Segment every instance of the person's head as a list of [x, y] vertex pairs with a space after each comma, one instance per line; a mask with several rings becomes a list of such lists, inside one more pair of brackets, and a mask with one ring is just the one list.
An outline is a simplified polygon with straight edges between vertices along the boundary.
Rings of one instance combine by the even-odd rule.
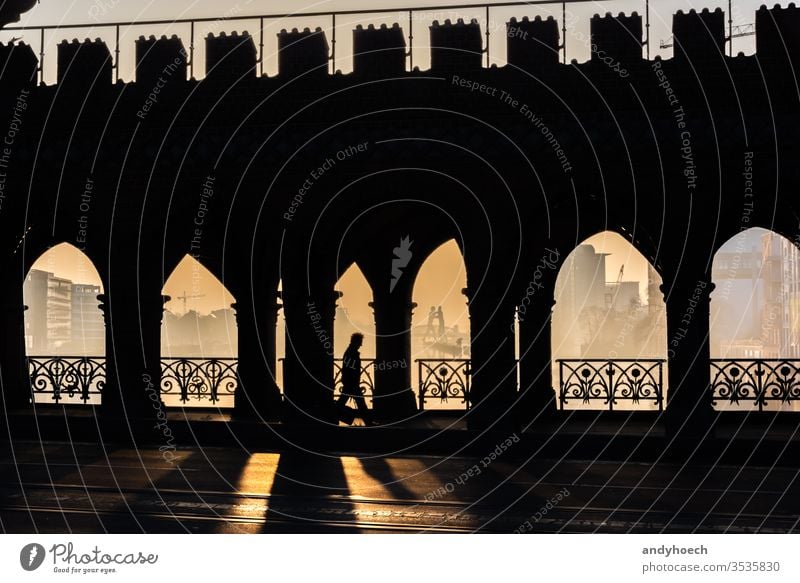
[[353, 333], [351, 336], [350, 345], [359, 348], [362, 346], [363, 342], [363, 334], [359, 333]]

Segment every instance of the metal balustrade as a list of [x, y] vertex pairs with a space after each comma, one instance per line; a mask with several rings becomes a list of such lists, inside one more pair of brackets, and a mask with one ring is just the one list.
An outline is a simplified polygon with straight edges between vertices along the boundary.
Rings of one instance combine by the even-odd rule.
[[206, 402], [213, 406], [218, 406], [222, 405], [233, 406], [233, 397], [239, 383], [237, 374], [238, 358], [161, 358], [161, 378], [160, 387], [162, 399], [175, 396], [181, 404], [198, 404]]
[[566, 405], [575, 403], [595, 409], [599, 406], [612, 411], [619, 408], [622, 403], [627, 403], [629, 410], [648, 403], [657, 406], [658, 411], [663, 411], [664, 405], [663, 374], [664, 359], [559, 359], [559, 408], [563, 410]]
[[429, 401], [440, 406], [448, 405], [454, 402], [468, 411], [470, 407], [471, 360], [467, 359], [418, 359], [419, 382], [418, 399], [420, 410], [424, 410], [427, 402]]
[[[369, 400], [370, 407], [374, 396], [374, 381], [375, 365], [376, 359], [361, 359], [361, 366], [359, 387], [365, 398]], [[342, 380], [342, 376], [344, 364], [344, 359], [337, 359], [334, 359], [334, 397], [337, 398], [342, 394], [343, 385]]]
[[711, 379], [712, 401], [715, 406], [727, 405], [729, 409], [749, 405], [759, 411], [774, 411], [784, 409], [796, 410], [800, 402], [800, 360], [790, 359], [711, 359]]
[[27, 358], [33, 401], [38, 404], [55, 403], [73, 405], [98, 404], [106, 381], [106, 357], [48, 356], [31, 356]]

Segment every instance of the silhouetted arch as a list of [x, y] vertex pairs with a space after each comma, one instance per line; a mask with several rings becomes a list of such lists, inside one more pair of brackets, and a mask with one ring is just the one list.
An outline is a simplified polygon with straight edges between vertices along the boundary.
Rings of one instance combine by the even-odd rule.
[[[800, 355], [800, 251], [792, 241], [771, 230], [755, 227], [740, 232], [723, 243], [713, 257], [712, 280], [715, 285], [710, 297], [709, 349], [711, 360], [711, 378], [715, 409], [748, 411], [769, 410], [797, 410], [800, 393], [791, 390], [800, 375], [796, 362]], [[786, 403], [780, 402], [789, 390]], [[759, 405], [759, 393], [765, 397]]]
[[104, 292], [101, 277], [90, 259], [79, 249], [68, 243], [61, 243], [51, 248], [38, 257], [27, 273], [23, 286], [23, 298], [27, 309], [24, 316], [25, 346], [35, 403], [82, 404], [99, 404], [105, 380], [105, 326], [98, 296]]
[[[411, 336], [412, 374], [412, 386], [419, 399], [420, 375], [419, 360], [454, 359], [470, 359], [470, 323], [467, 299], [464, 293], [467, 286], [466, 267], [460, 247], [454, 239], [450, 239], [433, 250], [423, 262], [415, 278], [411, 300], [416, 304], [412, 318]], [[440, 399], [428, 400], [424, 405], [426, 409], [444, 408], [449, 409], [464, 409], [465, 405], [461, 398], [450, 395], [445, 402]], [[441, 308], [442, 319], [437, 316]]]
[[[567, 396], [564, 408], [610, 409], [599, 394], [588, 403], [577, 397], [577, 383], [595, 379], [601, 384], [607, 381], [609, 376], [634, 383], [647, 375], [653, 385], [662, 387], [662, 406], [666, 404], [667, 375], [666, 366], [667, 349], [666, 306], [660, 289], [662, 278], [650, 263], [625, 237], [614, 232], [604, 231], [586, 239], [564, 258], [556, 280], [552, 325], [551, 346], [553, 382], [557, 397]], [[654, 393], [648, 393], [647, 397], [640, 400], [618, 398], [615, 409], [658, 409]], [[562, 385], [570, 390], [562, 394]], [[625, 396], [618, 390], [617, 397]], [[637, 367], [635, 361], [643, 364]]]
[[362, 271], [356, 263], [352, 263], [342, 274], [334, 289], [342, 294], [338, 300], [334, 325], [334, 358], [340, 358], [349, 344], [351, 334], [358, 332], [364, 334], [364, 342], [360, 352], [362, 359], [376, 358], [376, 333], [373, 309], [370, 305], [373, 300], [373, 291]]
[[236, 300], [221, 282], [204, 266], [190, 255], [186, 255], [178, 264], [164, 284], [162, 293], [171, 298], [164, 306], [161, 340], [162, 370], [162, 398], [167, 406], [233, 407], [233, 392], [237, 384], [238, 333], [235, 312], [232, 305]]

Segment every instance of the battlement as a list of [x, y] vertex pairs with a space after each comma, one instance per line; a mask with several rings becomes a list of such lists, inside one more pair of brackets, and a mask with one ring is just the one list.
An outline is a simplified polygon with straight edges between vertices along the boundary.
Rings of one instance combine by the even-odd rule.
[[327, 65], [329, 58], [329, 47], [327, 39], [322, 29], [318, 27], [312, 32], [308, 27], [301, 31], [295, 28], [290, 31], [282, 30], [278, 35], [278, 53], [279, 75], [289, 77], [309, 76], [314, 77], [327, 75]]
[[0, 43], [0, 69], [4, 83], [8, 83], [14, 81], [24, 85], [35, 82], [37, 73], [38, 61], [34, 52], [30, 46], [24, 43], [8, 44]]
[[248, 78], [255, 78], [258, 56], [254, 42], [250, 34], [246, 30], [240, 34], [235, 31], [228, 35], [224, 32], [217, 35], [209, 34], [206, 38], [206, 64], [207, 78], [217, 81], [232, 82]]
[[136, 43], [136, 78], [137, 82], [153, 85], [157, 83], [159, 79], [165, 75], [181, 80], [186, 80], [187, 76], [188, 55], [181, 40], [175, 34], [170, 37], [162, 36], [158, 38], [151, 36], [147, 38], [140, 36]]
[[719, 7], [712, 12], [706, 8], [699, 12], [693, 9], [686, 13], [680, 10], [673, 16], [674, 58], [680, 61], [689, 61], [695, 64], [700, 64], [719, 59], [725, 53], [725, 14]]
[[536, 71], [557, 65], [559, 61], [560, 35], [557, 22], [551, 15], [544, 20], [538, 15], [532, 20], [525, 16], [519, 21], [513, 16], [506, 25], [507, 47], [507, 60], [509, 64], [530, 71]]
[[74, 39], [70, 42], [65, 40], [58, 44], [57, 78], [59, 84], [78, 89], [86, 90], [93, 86], [109, 85], [112, 83], [113, 65], [111, 54], [106, 44], [99, 38], [94, 40], [86, 39], [82, 42]]
[[360, 75], [377, 76], [384, 75], [388, 76], [402, 74], [405, 70], [406, 46], [405, 37], [402, 30], [398, 24], [394, 23], [390, 28], [384, 24], [377, 28], [371, 24], [365, 29], [359, 24], [353, 32], [354, 62], [354, 72]]
[[591, 20], [591, 62], [597, 62], [609, 58], [624, 64], [629, 64], [642, 59], [642, 34], [643, 28], [641, 16], [634, 12], [627, 17], [623, 12], [614, 17], [610, 12], [601, 17], [595, 14]]
[[756, 49], [759, 59], [766, 61], [773, 60], [785, 61], [789, 63], [797, 62], [800, 57], [800, 10], [794, 3], [790, 3], [785, 9], [776, 4], [772, 10], [763, 5], [756, 13]]
[[431, 69], [437, 72], [470, 71], [480, 69], [482, 65], [483, 45], [480, 27], [476, 19], [472, 19], [469, 23], [465, 23], [463, 19], [458, 19], [455, 24], [448, 20], [441, 24], [435, 19], [430, 27]]
[[[511, 18], [505, 23], [506, 59], [513, 69], [537, 72], [558, 68], [565, 39], [561, 38], [559, 19], [552, 16], [526, 18]], [[411, 33], [396, 23], [389, 25], [358, 25], [352, 30], [354, 75], [373, 77], [401, 75], [410, 69], [409, 52]], [[721, 8], [706, 10], [677, 11], [673, 16], [674, 61], [704, 68], [726, 58], [726, 15]], [[477, 71], [484, 67], [486, 36], [477, 20], [432, 21], [430, 28], [430, 69], [436, 74]], [[598, 15], [591, 17], [590, 63], [617, 63], [627, 68], [643, 60], [644, 30], [642, 15], [634, 12]], [[207, 35], [205, 39], [206, 78], [213, 82], [232, 83], [240, 80], [256, 78], [259, 64], [270, 49], [264, 47], [263, 37], [257, 45], [248, 31]], [[761, 7], [755, 14], [756, 55], [762, 63], [796, 67], [800, 60], [800, 9], [793, 2], [787, 6]], [[333, 47], [322, 28], [294, 29], [277, 33], [278, 55], [278, 75], [283, 78], [310, 77], [317, 79], [328, 75]], [[57, 82], [83, 88], [111, 85], [114, 66], [113, 54], [103, 40], [61, 41], [58, 45]], [[168, 68], [173, 79], [187, 80], [193, 54], [193, 43], [174, 35], [170, 37], [140, 36], [135, 43], [136, 81], [153, 85]], [[32, 70], [36, 71], [38, 60], [29, 46], [20, 43], [12, 46], [0, 45], [0, 59], [5, 63], [3, 77], [30, 80]]]

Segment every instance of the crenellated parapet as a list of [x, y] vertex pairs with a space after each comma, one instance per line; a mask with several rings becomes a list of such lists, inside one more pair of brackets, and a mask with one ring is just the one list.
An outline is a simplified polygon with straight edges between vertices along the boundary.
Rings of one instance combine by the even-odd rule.
[[175, 34], [170, 37], [162, 36], [158, 38], [151, 36], [147, 38], [140, 36], [136, 43], [136, 82], [154, 86], [159, 79], [167, 76], [177, 79], [186, 80], [187, 76], [188, 55], [182, 41]]
[[[726, 15], [721, 8], [707, 9], [675, 12], [672, 23], [674, 66], [713, 71], [708, 65], [729, 59]], [[510, 18], [501, 30], [506, 38], [506, 59], [511, 69], [533, 72], [557, 71], [562, 61], [565, 39], [561, 38], [560, 21], [552, 16]], [[430, 70], [435, 74], [477, 72], [485, 68], [488, 35], [477, 20], [433, 21], [429, 28]], [[402, 76], [410, 70], [411, 31], [395, 23], [390, 26], [359, 25], [352, 31], [354, 75], [374, 78]], [[590, 39], [581, 39], [590, 50], [589, 65], [603, 64], [618, 71], [644, 61], [643, 49], [645, 42], [643, 16], [635, 12], [592, 16], [590, 23]], [[229, 83], [263, 76], [265, 54], [269, 58], [263, 36], [258, 40], [246, 32], [210, 34], [205, 38], [205, 77], [212, 82]], [[334, 56], [335, 36], [330, 42], [322, 28], [293, 29], [277, 33], [278, 78], [310, 77], [316, 80], [329, 76], [329, 65]], [[800, 9], [792, 2], [787, 6], [761, 7], [755, 14], [756, 56], [763, 65], [779, 63], [793, 67], [800, 63]], [[112, 51], [101, 39], [61, 41], [58, 47], [57, 83], [74, 82], [75, 87], [101, 87], [113, 83], [114, 54], [119, 54], [119, 46]], [[136, 82], [153, 85], [168, 68], [171, 78], [184, 80], [200, 67], [190, 65], [194, 59], [193, 42], [174, 35], [170, 37], [140, 36], [135, 43]], [[25, 76], [39, 61], [27, 45], [19, 44], [19, 48], [0, 44], [0, 59], [15, 61], [14, 67], [4, 69], [4, 77]]]
[[553, 67], [559, 63], [560, 47], [560, 38], [557, 21], [551, 16], [543, 19], [538, 15], [532, 20], [524, 16], [520, 21], [512, 17], [506, 26], [507, 44], [507, 62], [513, 66], [530, 71], [536, 71]]
[[591, 20], [591, 62], [597, 62], [609, 57], [623, 64], [630, 64], [642, 59], [642, 17], [635, 12], [629, 15], [619, 13], [616, 17], [609, 13], [602, 17], [595, 14]]
[[406, 67], [406, 45], [404, 33], [398, 24], [394, 23], [390, 28], [384, 24], [377, 28], [373, 25], [369, 25], [365, 28], [359, 24], [353, 32], [354, 72], [359, 75], [376, 76], [390, 76], [402, 74]]
[[278, 35], [278, 61], [279, 75], [290, 78], [308, 75], [315, 78], [326, 75], [328, 71], [327, 66], [329, 58], [329, 46], [324, 31], [319, 27], [314, 30], [306, 28], [301, 31], [295, 28], [290, 31], [282, 30]]
[[466, 24], [463, 19], [459, 19], [454, 23], [448, 20], [441, 24], [435, 20], [430, 27], [431, 69], [437, 73], [458, 71], [462, 72], [480, 69], [482, 65], [483, 43], [480, 26], [475, 18]]
[[206, 38], [206, 67], [207, 77], [215, 81], [226, 82], [234, 82], [243, 79], [256, 77], [256, 67], [258, 58], [256, 49], [252, 36], [246, 31], [240, 33], [235, 31], [229, 35], [223, 32], [218, 35], [209, 34]]
[[763, 5], [756, 13], [756, 51], [760, 61], [785, 61], [791, 63], [797, 63], [800, 56], [800, 9], [794, 3], [790, 3], [787, 7], [783, 8], [776, 4], [772, 10]]
[[699, 12], [693, 9], [686, 13], [679, 10], [673, 17], [674, 57], [677, 61], [699, 64], [716, 61], [725, 53], [725, 13], [719, 8], [711, 11], [706, 8]]
[[33, 51], [30, 46], [24, 43], [8, 44], [0, 43], [0, 71], [2, 71], [2, 78], [4, 83], [15, 85], [26, 85], [35, 82], [37, 73], [38, 61]]
[[86, 90], [92, 87], [99, 87], [111, 85], [113, 72], [113, 63], [110, 51], [105, 43], [100, 38], [93, 40], [87, 39], [82, 42], [74, 39], [70, 42], [65, 40], [58, 44], [58, 71], [57, 75], [58, 83], [66, 86], [71, 89]]

